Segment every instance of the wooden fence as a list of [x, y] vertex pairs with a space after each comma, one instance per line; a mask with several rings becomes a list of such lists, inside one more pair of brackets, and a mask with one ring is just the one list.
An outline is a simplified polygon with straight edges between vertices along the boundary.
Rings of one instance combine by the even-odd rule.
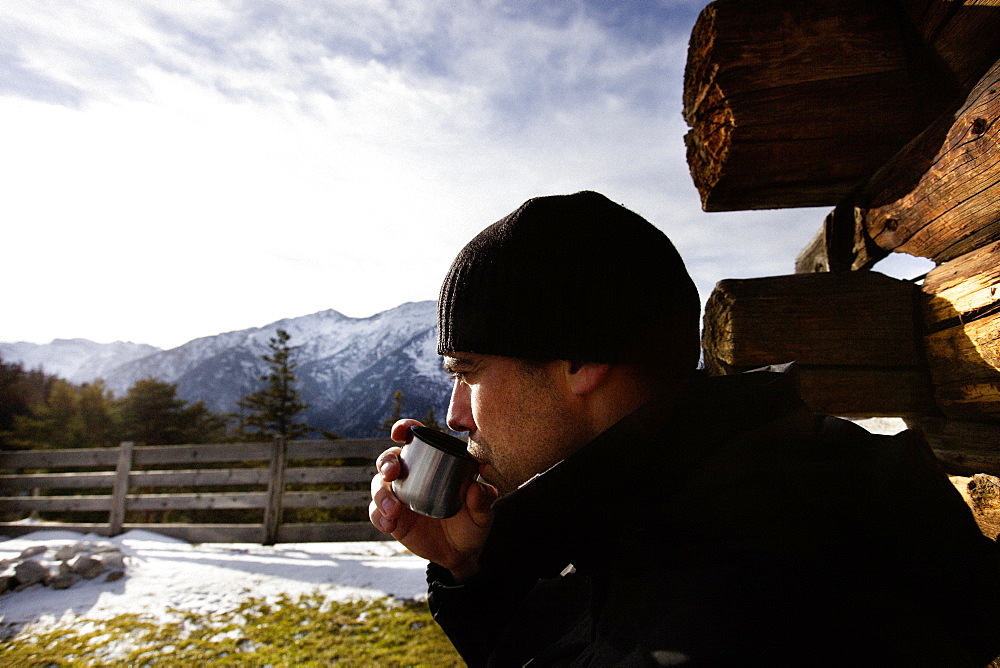
[[[119, 448], [77, 449], [0, 452], [0, 509], [4, 515], [46, 513], [107, 513], [107, 522], [62, 522], [18, 521], [0, 522], [0, 535], [16, 536], [44, 529], [60, 529], [111, 536], [133, 529], [143, 529], [193, 542], [235, 542], [272, 543], [378, 540], [387, 538], [365, 521], [283, 523], [286, 509], [367, 508], [370, 498], [368, 483], [375, 472], [374, 459], [393, 442], [386, 439], [286, 441], [280, 437], [271, 442], [164, 446], [139, 446], [124, 441]], [[263, 520], [252, 523], [179, 523], [126, 521], [131, 516], [164, 514], [155, 511], [221, 511], [226, 509], [258, 514], [263, 510]], [[333, 491], [291, 491], [288, 486], [324, 489]], [[347, 465], [331, 465], [331, 460], [347, 460]]]

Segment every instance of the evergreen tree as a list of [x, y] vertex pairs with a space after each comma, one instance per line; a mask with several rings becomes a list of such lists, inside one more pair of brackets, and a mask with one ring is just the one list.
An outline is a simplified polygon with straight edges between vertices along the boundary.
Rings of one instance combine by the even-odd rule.
[[91, 383], [85, 383], [77, 389], [78, 400], [77, 407], [79, 415], [79, 423], [85, 447], [103, 447], [116, 445], [119, 441], [113, 409], [114, 399], [113, 393], [107, 389], [103, 379], [99, 379]]
[[217, 443], [229, 440], [227, 434], [228, 421], [227, 417], [214, 413], [207, 408], [202, 399], [188, 405], [181, 410], [181, 419], [183, 438], [183, 443]]
[[430, 406], [427, 414], [422, 421], [425, 426], [432, 429], [443, 432], [444, 430], [443, 426], [438, 421], [435, 415], [433, 406]]
[[121, 439], [143, 444], [155, 445], [182, 444], [185, 440], [184, 410], [186, 403], [176, 396], [177, 386], [150, 377], [134, 384], [117, 406]]
[[114, 445], [116, 436], [112, 410], [113, 394], [105, 388], [103, 381], [76, 386], [62, 379], [54, 379], [49, 393], [43, 402], [34, 405], [29, 413], [14, 416], [12, 428], [4, 434], [5, 440], [12, 446], [29, 449], [99, 447]]
[[40, 449], [52, 448], [57, 449], [79, 447], [81, 443], [77, 408], [78, 404], [74, 386], [66, 381], [57, 378], [43, 403], [34, 405], [29, 414], [16, 415], [13, 419], [13, 428], [6, 436], [7, 442], [17, 448]]
[[379, 431], [390, 433], [394, 423], [402, 418], [402, 403], [405, 395], [402, 391], [397, 389], [394, 393], [392, 399], [392, 412], [390, 416], [382, 420], [381, 424], [376, 427]]
[[266, 435], [280, 435], [288, 439], [300, 438], [313, 431], [308, 425], [296, 418], [309, 407], [302, 402], [296, 386], [298, 381], [293, 372], [296, 364], [292, 357], [296, 347], [287, 344], [291, 337], [285, 330], [278, 329], [275, 337], [269, 339], [268, 346], [271, 352], [261, 357], [269, 365], [270, 371], [259, 379], [267, 384], [264, 388], [237, 401], [239, 407], [250, 412], [241, 416], [241, 430], [252, 437], [262, 437]]
[[44, 373], [41, 369], [26, 371], [21, 363], [6, 363], [0, 357], [0, 449], [15, 447], [8, 439], [15, 426], [15, 418], [24, 418], [32, 416], [33, 407], [43, 406], [57, 378]]
[[12, 416], [10, 429], [0, 433], [6, 447], [35, 449], [56, 448], [102, 447], [115, 446], [124, 439], [146, 444], [208, 443], [226, 440], [227, 419], [208, 410], [202, 400], [189, 405], [176, 396], [177, 386], [149, 378], [137, 382], [122, 399], [117, 400], [102, 380], [77, 386], [64, 380], [52, 377], [48, 394], [27, 411]]

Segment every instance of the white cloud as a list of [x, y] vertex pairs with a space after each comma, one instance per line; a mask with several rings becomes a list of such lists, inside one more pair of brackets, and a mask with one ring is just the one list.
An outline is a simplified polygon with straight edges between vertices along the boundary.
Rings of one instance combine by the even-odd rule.
[[[819, 225], [823, 213], [779, 212], [723, 216], [702, 214], [684, 162], [680, 85], [693, 4], [666, 3], [679, 17], [637, 17], [603, 3], [389, 2], [324, 3], [263, 1], [247, 5], [224, 2], [164, 2], [10, 3], [0, 8], [0, 30], [15, 37], [0, 54], [15, 74], [0, 83], [0, 117], [10, 132], [0, 170], [5, 243], [17, 250], [0, 270], [7, 285], [26, 285], [8, 300], [0, 340], [35, 340], [79, 336], [100, 340], [129, 339], [172, 347], [193, 338], [331, 308], [360, 317], [415, 299], [433, 299], [450, 259], [470, 237], [532, 196], [591, 188], [604, 192], [665, 228], [680, 247], [701, 287], [738, 270], [770, 272], [777, 260], [789, 263]], [[765, 233], [778, 218], [789, 222], [768, 240]], [[656, 11], [657, 4], [639, 3], [644, 12]]]

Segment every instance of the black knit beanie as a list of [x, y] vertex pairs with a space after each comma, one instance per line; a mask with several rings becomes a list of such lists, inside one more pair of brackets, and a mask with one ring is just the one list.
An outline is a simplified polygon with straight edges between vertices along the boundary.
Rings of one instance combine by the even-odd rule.
[[670, 239], [642, 217], [593, 191], [573, 194], [530, 199], [516, 211], [482, 231], [457, 255], [441, 288], [438, 306], [438, 354], [465, 352], [544, 360], [562, 359], [586, 362], [655, 362], [662, 355], [677, 357], [675, 346], [685, 347], [684, 360], [697, 360], [700, 304], [697, 291]]

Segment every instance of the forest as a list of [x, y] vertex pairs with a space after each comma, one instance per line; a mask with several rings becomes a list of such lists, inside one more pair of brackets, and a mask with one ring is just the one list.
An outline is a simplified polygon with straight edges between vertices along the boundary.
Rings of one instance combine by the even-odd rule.
[[201, 401], [190, 403], [177, 398], [175, 385], [150, 378], [136, 382], [124, 397], [117, 397], [99, 380], [92, 383], [74, 384], [40, 370], [25, 369], [21, 363], [8, 363], [0, 358], [0, 450], [111, 447], [123, 441], [157, 444], [206, 443], [230, 440], [236, 436], [226, 432], [230, 417], [210, 412]]
[[[117, 397], [99, 380], [89, 383], [75, 384], [37, 369], [25, 369], [22, 364], [0, 361], [0, 450], [50, 449], [112, 447], [124, 441], [153, 445], [194, 444], [268, 440], [275, 434], [291, 439], [302, 438], [314, 430], [299, 418], [307, 406], [300, 399], [295, 374], [294, 347], [287, 332], [278, 329], [277, 336], [269, 340], [269, 352], [263, 356], [270, 370], [260, 378], [262, 388], [238, 400], [235, 412], [221, 414], [210, 411], [201, 400], [188, 402], [177, 397], [177, 385], [150, 378], [137, 381], [123, 397]], [[323, 438], [336, 438], [336, 434], [321, 432]]]

